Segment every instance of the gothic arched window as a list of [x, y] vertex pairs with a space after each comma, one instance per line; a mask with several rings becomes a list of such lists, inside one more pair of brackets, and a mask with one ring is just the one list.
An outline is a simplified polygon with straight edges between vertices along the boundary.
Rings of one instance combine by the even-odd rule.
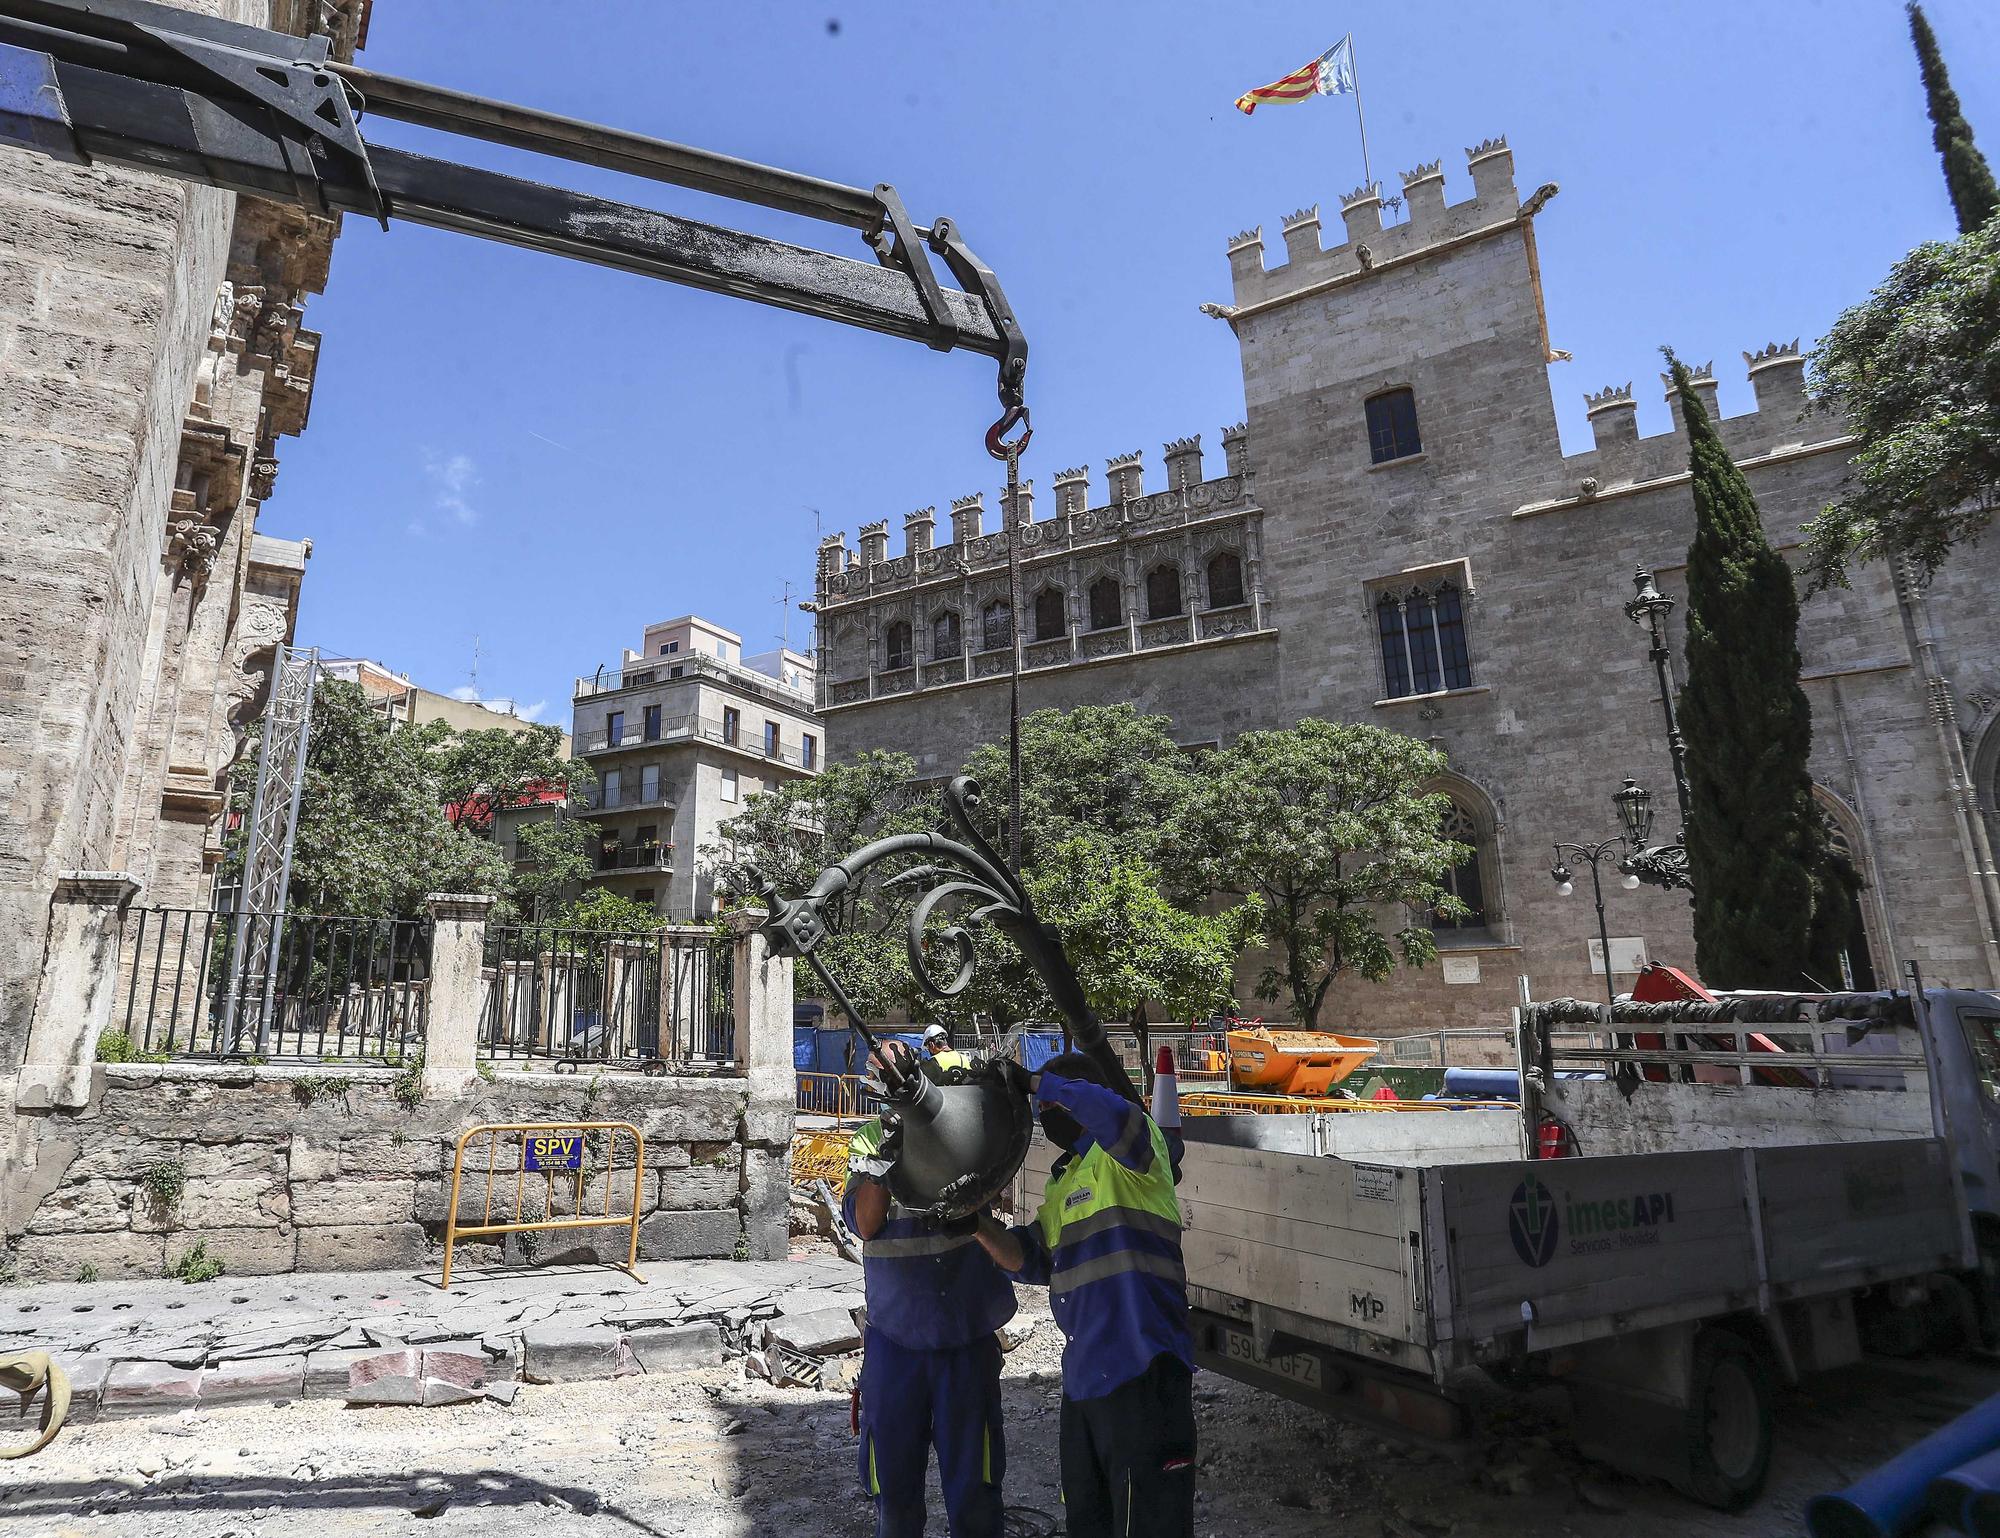
[[981, 614], [982, 626], [981, 645], [984, 650], [1002, 649], [1010, 645], [1012, 640], [1012, 620], [1010, 607], [1005, 601], [995, 600], [984, 607]]
[[1376, 605], [1386, 698], [1395, 698], [1470, 687], [1472, 680], [1461, 591], [1455, 583], [1443, 582], [1405, 593], [1383, 592]]
[[1179, 567], [1169, 562], [1152, 568], [1147, 574], [1145, 583], [1148, 620], [1155, 620], [1178, 616], [1182, 611], [1181, 577]]
[[1440, 829], [1442, 836], [1467, 847], [1470, 852], [1463, 862], [1446, 873], [1441, 884], [1469, 910], [1464, 916], [1446, 917], [1433, 912], [1431, 922], [1432, 929], [1456, 931], [1483, 930], [1489, 925], [1479, 829], [1471, 814], [1457, 802], [1453, 802]]
[[888, 669], [893, 670], [911, 667], [913, 660], [912, 629], [907, 621], [895, 621], [888, 626], [885, 633], [886, 665]]
[[959, 615], [954, 610], [944, 610], [934, 616], [932, 622], [932, 656], [935, 661], [961, 656], [963, 647]]
[[1245, 601], [1240, 557], [1234, 551], [1224, 550], [1212, 555], [1206, 565], [1208, 605], [1212, 610], [1243, 605]]
[[1113, 628], [1123, 623], [1122, 596], [1118, 582], [1113, 577], [1105, 576], [1092, 583], [1087, 594], [1091, 630], [1100, 630]]
[[1059, 588], [1045, 587], [1035, 596], [1033, 610], [1034, 637], [1037, 642], [1062, 638], [1067, 630], [1065, 594]]

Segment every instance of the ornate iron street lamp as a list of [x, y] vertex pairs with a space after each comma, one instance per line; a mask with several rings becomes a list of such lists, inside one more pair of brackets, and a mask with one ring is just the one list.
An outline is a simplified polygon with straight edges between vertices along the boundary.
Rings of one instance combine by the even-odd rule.
[[[1554, 846], [1555, 860], [1549, 872], [1560, 896], [1569, 896], [1574, 891], [1571, 868], [1565, 863], [1565, 857], [1577, 858], [1589, 865], [1603, 958], [1607, 1001], [1615, 1004], [1616, 1000], [1604, 900], [1600, 876], [1600, 863], [1620, 847], [1622, 839], [1612, 839], [1593, 844], [1558, 843]], [[1627, 876], [1627, 883], [1634, 888], [1639, 884], [1636, 878]]]
[[1654, 663], [1682, 827], [1671, 845], [1652, 847], [1647, 844], [1652, 818], [1648, 794], [1628, 778], [1616, 798], [1632, 852], [1619, 864], [1629, 886], [1641, 882], [1672, 889], [1692, 890], [1684, 840], [1692, 809], [1687, 775], [1685, 741], [1679, 729], [1668, 668], [1671, 653], [1666, 638], [1665, 622], [1675, 601], [1658, 590], [1653, 574], [1641, 564], [1634, 573], [1635, 598], [1624, 605], [1627, 617], [1650, 632], [1649, 656]]

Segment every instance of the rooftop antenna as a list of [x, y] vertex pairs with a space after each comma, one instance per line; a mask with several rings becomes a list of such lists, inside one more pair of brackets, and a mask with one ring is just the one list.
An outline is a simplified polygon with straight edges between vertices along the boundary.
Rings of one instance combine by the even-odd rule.
[[779, 638], [784, 649], [789, 650], [789, 616], [797, 589], [788, 577], [783, 580], [781, 593], [774, 601], [780, 606], [783, 617], [781, 633]]
[[478, 668], [480, 653], [480, 637], [476, 632], [472, 639], [472, 657], [468, 677], [473, 699], [478, 701], [479, 695], [477, 686]]

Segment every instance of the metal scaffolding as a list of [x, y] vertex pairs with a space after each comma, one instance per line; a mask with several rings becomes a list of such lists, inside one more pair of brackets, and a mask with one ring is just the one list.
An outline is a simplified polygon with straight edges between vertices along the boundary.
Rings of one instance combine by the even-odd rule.
[[252, 1009], [258, 1053], [270, 1048], [272, 1004], [281, 949], [288, 885], [310, 734], [314, 686], [319, 666], [319, 651], [280, 645], [273, 666], [273, 683], [263, 725], [256, 784], [247, 831], [245, 857], [227, 955], [220, 1038], [225, 1052], [236, 1053], [250, 1030]]

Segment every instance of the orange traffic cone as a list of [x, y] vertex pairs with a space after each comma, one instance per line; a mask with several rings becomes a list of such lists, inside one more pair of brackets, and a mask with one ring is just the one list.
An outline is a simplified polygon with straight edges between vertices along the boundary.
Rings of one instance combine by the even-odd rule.
[[1179, 1130], [1182, 1124], [1179, 1103], [1177, 1077], [1171, 1048], [1164, 1045], [1158, 1049], [1151, 1111], [1153, 1121], [1164, 1130]]

